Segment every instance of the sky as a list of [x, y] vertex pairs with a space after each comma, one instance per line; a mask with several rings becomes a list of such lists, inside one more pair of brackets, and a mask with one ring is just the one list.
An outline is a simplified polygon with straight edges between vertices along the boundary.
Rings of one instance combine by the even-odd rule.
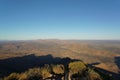
[[92, 40], [120, 40], [120, 0], [0, 0], [0, 40], [23, 40], [42, 39], [73, 39]]

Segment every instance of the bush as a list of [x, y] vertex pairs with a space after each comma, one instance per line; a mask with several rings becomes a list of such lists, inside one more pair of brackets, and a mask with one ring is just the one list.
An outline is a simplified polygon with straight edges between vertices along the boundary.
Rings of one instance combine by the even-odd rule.
[[27, 79], [27, 74], [23, 73], [22, 73], [19, 78], [19, 80], [27, 80], [28, 78]]
[[102, 80], [101, 76], [96, 72], [94, 70], [90, 69], [88, 71], [88, 75], [90, 80]]
[[26, 80], [24, 79], [29, 80], [40, 80], [42, 77], [41, 73], [41, 69], [39, 68], [32, 68], [34, 69], [30, 69], [23, 74], [21, 76], [20, 80]]
[[86, 65], [82, 62], [80, 61], [76, 61], [78, 62], [73, 62], [69, 63], [68, 68], [69, 68], [69, 72], [71, 72], [73, 74], [81, 73], [87, 69]]
[[43, 79], [44, 79], [48, 78], [52, 76], [50, 67], [49, 66], [49, 65], [46, 66], [41, 68], [41, 74]]
[[52, 65], [52, 69], [53, 73], [58, 74], [64, 74], [64, 65]]
[[36, 68], [30, 69], [24, 73], [22, 73], [19, 79], [20, 80], [38, 80], [45, 79], [49, 77], [51, 77], [50, 68], [46, 67], [41, 67], [43, 68]]
[[4, 78], [4, 80], [18, 80], [19, 78], [19, 74], [17, 73], [11, 73], [9, 76]]

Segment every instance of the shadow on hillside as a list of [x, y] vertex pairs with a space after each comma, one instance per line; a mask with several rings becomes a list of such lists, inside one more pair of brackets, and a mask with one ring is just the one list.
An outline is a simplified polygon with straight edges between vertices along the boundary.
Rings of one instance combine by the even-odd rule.
[[[115, 62], [119, 69], [120, 70], [120, 56], [118, 56], [114, 58], [115, 60]], [[119, 73], [119, 80], [120, 78], [120, 72]]]
[[[101, 68], [95, 67], [96, 72], [97, 70], [102, 76], [103, 73], [107, 75], [112, 75], [113, 79], [114, 80], [119, 80], [120, 78], [119, 74], [109, 71], [106, 70]], [[110, 78], [109, 80], [111, 80]]]
[[38, 67], [44, 66], [46, 64], [64, 64], [64, 65], [72, 61], [77, 61], [75, 60], [71, 60], [70, 58], [66, 58], [54, 57], [51, 55], [40, 56], [36, 56], [33, 54], [29, 55], [28, 55], [20, 57], [10, 58], [2, 60], [0, 60], [0, 77], [6, 76], [11, 73], [14, 72], [23, 72], [29, 69], [29, 68]]
[[94, 67], [92, 66], [98, 65], [101, 63], [99, 62], [96, 62], [88, 64], [89, 67]]
[[[109, 75], [113, 75], [111, 76], [115, 79], [112, 80], [120, 80], [120, 74], [118, 73], [119, 74], [106, 70], [101, 68], [95, 67], [95, 65], [99, 65], [100, 63], [101, 62], [96, 62], [94, 63], [88, 64], [89, 67], [94, 68], [94, 70], [98, 72], [103, 76], [105, 75], [103, 74]], [[120, 65], [119, 62], [120, 64], [120, 61], [118, 61], [119, 63], [117, 65], [119, 64]], [[109, 80], [111, 80], [110, 78]], [[119, 57], [119, 59], [120, 59], [120, 58]], [[120, 67], [120, 66], [119, 66], [119, 67]]]
[[[53, 57], [53, 56], [49, 54], [50, 55], [40, 56], [36, 56], [33, 54], [29, 54], [31, 55], [28, 55], [20, 57], [11, 58], [0, 60], [0, 77], [6, 76], [13, 72], [23, 72], [29, 69], [29, 68], [40, 67], [45, 65], [46, 64], [62, 64], [66, 65], [68, 63], [72, 61], [80, 61], [75, 59], [74, 60], [69, 58], [67, 58]], [[104, 69], [97, 68], [95, 69], [101, 72], [102, 71], [104, 73], [112, 74], [115, 79], [115, 80], [119, 80], [120, 78], [120, 74], [118, 74], [104, 70]], [[116, 64], [119, 68], [120, 70], [120, 57], [115, 57], [115, 62]], [[100, 64], [99, 62], [97, 62], [89, 64], [90, 67], [90, 65], [92, 66]]]
[[115, 58], [115, 62], [119, 69], [120, 69], [120, 56], [116, 57]]

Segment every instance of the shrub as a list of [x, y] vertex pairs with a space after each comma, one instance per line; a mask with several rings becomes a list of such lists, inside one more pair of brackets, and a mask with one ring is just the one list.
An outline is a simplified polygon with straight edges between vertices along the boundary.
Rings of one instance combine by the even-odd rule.
[[41, 74], [43, 79], [44, 79], [48, 78], [52, 76], [50, 67], [49, 66], [49, 65], [46, 66], [41, 68]]
[[23, 77], [19, 79], [22, 80], [26, 80], [24, 79], [31, 80], [40, 80], [42, 77], [41, 73], [41, 69], [39, 68], [32, 68], [34, 69], [30, 69], [23, 74], [22, 76]]
[[53, 73], [58, 74], [64, 74], [64, 65], [52, 65], [52, 69]]
[[101, 76], [96, 72], [94, 70], [90, 69], [88, 71], [88, 75], [90, 80], [102, 80]]
[[28, 80], [28, 78], [27, 74], [24, 73], [23, 72], [20, 76], [19, 80]]
[[4, 78], [4, 80], [18, 80], [19, 78], [19, 74], [17, 73], [11, 73], [9, 76]]
[[85, 71], [87, 67], [86, 66], [83, 62], [79, 61], [75, 62], [73, 62], [69, 63], [68, 68], [69, 68], [69, 72], [71, 72], [73, 74], [82, 73], [82, 71]]
[[20, 75], [22, 76], [18, 79], [21, 80], [38, 80], [45, 79], [49, 77], [51, 77], [50, 69], [47, 67], [43, 67], [41, 68], [36, 68], [30, 69], [24, 73]]

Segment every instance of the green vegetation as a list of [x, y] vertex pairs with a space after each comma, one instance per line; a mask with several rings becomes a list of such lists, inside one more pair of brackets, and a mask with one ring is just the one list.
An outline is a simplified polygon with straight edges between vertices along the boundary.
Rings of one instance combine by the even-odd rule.
[[20, 80], [34, 80], [32, 79], [38, 80], [42, 78], [41, 73], [41, 72], [40, 68], [32, 68], [34, 69], [30, 69], [21, 75]]
[[[105, 75], [102, 72], [102, 76], [100, 72], [98, 72], [91, 68], [87, 66], [83, 62], [79, 61], [74, 61], [76, 62], [71, 62], [68, 64], [66, 65], [68, 65], [67, 70], [64, 65], [60, 64], [54, 65], [45, 65], [44, 67], [34, 68], [28, 70], [23, 73], [12, 73], [8, 76], [3, 79], [4, 80], [47, 80], [45, 79], [53, 80], [51, 79], [58, 80], [63, 80], [67, 78], [68, 80], [72, 80], [70, 79], [75, 80], [112, 80], [109, 76]], [[68, 77], [65, 77], [66, 76]], [[107, 78], [104, 78], [105, 77]]]
[[4, 80], [18, 80], [19, 78], [19, 74], [17, 73], [11, 73], [9, 76], [4, 78]]
[[83, 74], [81, 73], [87, 69], [84, 63], [80, 61], [76, 62], [71, 62], [68, 67], [69, 67], [69, 71], [73, 73], [74, 74], [80, 73]]
[[50, 69], [49, 65], [46, 66], [41, 68], [41, 73], [42, 79], [44, 79], [48, 78], [52, 76], [51, 71], [51, 67]]
[[88, 76], [90, 80], [103, 80], [101, 76], [99, 75], [101, 74], [99, 74], [92, 69], [89, 68], [88, 71]]
[[59, 74], [57, 75], [61, 74], [64, 74], [64, 65], [52, 65], [52, 70], [54, 74]]

